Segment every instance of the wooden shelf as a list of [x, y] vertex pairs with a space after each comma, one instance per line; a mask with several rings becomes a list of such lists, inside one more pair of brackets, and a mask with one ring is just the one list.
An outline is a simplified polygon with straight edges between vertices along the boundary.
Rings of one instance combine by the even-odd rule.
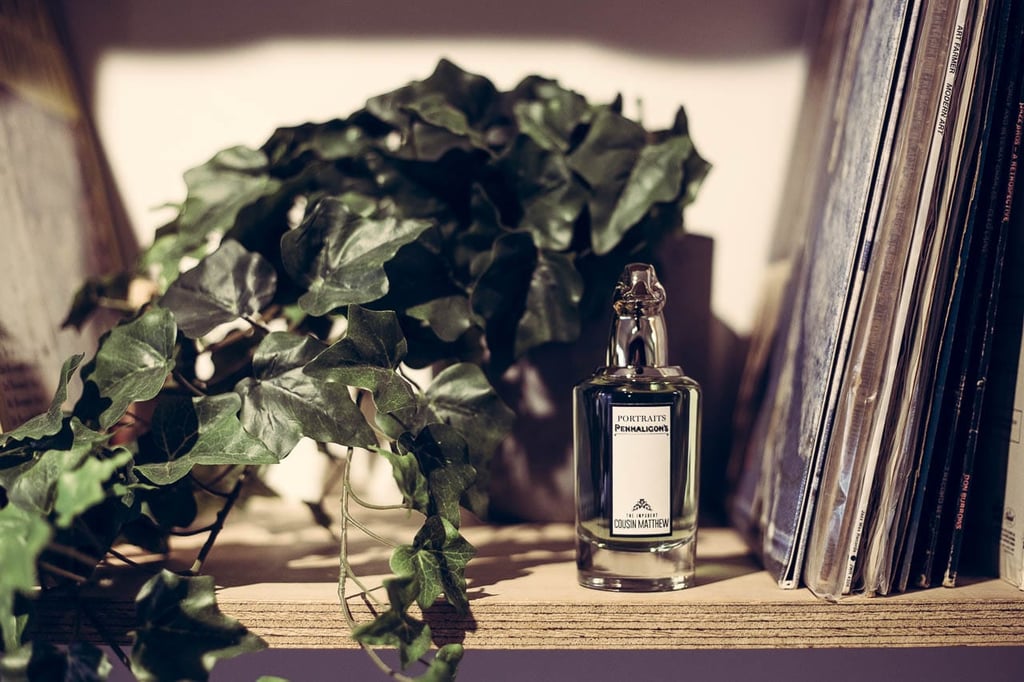
[[[479, 550], [467, 569], [472, 617], [460, 617], [444, 604], [431, 608], [426, 615], [438, 643], [460, 641], [476, 649], [674, 649], [902, 647], [1024, 645], [1024, 593], [999, 580], [977, 580], [956, 588], [936, 588], [887, 597], [852, 597], [833, 604], [815, 597], [807, 590], [782, 590], [756, 565], [733, 530], [717, 528], [703, 529], [699, 535], [697, 585], [679, 592], [648, 594], [610, 593], [585, 589], [576, 583], [571, 524], [492, 526], [477, 524], [464, 527], [464, 534]], [[269, 506], [227, 525], [203, 570], [218, 579], [218, 604], [276, 648], [352, 648], [339, 605], [337, 542], [323, 529], [310, 525], [303, 514], [283, 514]], [[134, 608], [124, 579], [125, 571], [111, 566], [91, 607], [97, 619], [120, 640], [126, 641]], [[388, 551], [380, 545], [356, 541], [351, 548], [353, 568], [362, 576], [386, 575]], [[57, 600], [41, 599], [39, 637], [65, 640], [74, 627]], [[174, 560], [188, 566], [195, 548], [180, 546]], [[349, 598], [359, 619], [370, 617], [360, 598]], [[85, 638], [96, 636], [86, 627]]]

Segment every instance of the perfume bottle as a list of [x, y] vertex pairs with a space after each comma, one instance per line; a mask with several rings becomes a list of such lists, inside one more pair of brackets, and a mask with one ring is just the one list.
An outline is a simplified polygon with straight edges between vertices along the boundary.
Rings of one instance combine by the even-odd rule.
[[667, 296], [651, 265], [636, 263], [627, 265], [616, 287], [613, 303], [614, 311], [606, 365], [573, 388], [575, 489], [578, 581], [585, 587], [621, 591], [657, 591], [682, 589], [694, 583], [698, 504], [698, 475], [701, 409], [700, 386], [677, 366], [669, 366], [663, 310]]

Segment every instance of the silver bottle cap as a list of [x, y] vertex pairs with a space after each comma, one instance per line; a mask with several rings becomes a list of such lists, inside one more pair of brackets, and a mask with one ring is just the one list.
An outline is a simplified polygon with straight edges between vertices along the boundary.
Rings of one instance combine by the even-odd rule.
[[642, 263], [633, 263], [626, 266], [616, 286], [612, 305], [616, 314], [612, 324], [607, 357], [607, 366], [619, 368], [656, 368], [668, 366], [667, 347], [663, 311], [666, 301], [666, 293], [651, 265]]
[[643, 263], [632, 263], [626, 266], [616, 286], [613, 304], [614, 311], [620, 316], [652, 316], [661, 314], [664, 308], [666, 300], [666, 291], [659, 281], [653, 265]]

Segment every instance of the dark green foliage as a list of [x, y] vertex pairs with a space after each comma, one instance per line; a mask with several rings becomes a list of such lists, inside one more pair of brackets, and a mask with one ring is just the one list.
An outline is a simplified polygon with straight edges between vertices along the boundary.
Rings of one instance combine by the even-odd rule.
[[214, 595], [214, 579], [210, 576], [184, 577], [164, 571], [151, 578], [140, 590], [137, 599], [138, 625], [134, 631], [131, 655], [132, 670], [140, 680], [206, 680], [216, 661], [265, 648], [266, 644], [234, 619], [219, 612]]
[[[352, 627], [362, 645], [397, 647], [403, 667], [420, 658], [431, 648], [430, 628], [412, 614], [442, 597], [461, 613], [469, 609], [464, 571], [475, 550], [459, 533], [460, 506], [485, 516], [489, 460], [513, 426], [514, 416], [491, 385], [513, 363], [538, 345], [576, 340], [588, 295], [609, 288], [622, 263], [682, 226], [683, 208], [692, 201], [709, 165], [694, 151], [682, 110], [669, 130], [651, 132], [621, 115], [619, 103], [596, 104], [550, 80], [531, 75], [509, 92], [500, 91], [489, 81], [442, 60], [429, 78], [372, 99], [347, 118], [278, 129], [260, 149], [230, 148], [185, 174], [187, 194], [179, 212], [141, 256], [138, 273], [152, 279], [161, 295], [110, 330], [81, 372], [84, 390], [68, 416], [61, 409], [82, 356], [67, 361], [51, 409], [0, 439], [0, 628], [9, 662], [27, 660], [18, 602], [48, 580], [46, 550], [53, 541], [74, 549], [77, 560], [102, 557], [118, 538], [152, 549], [165, 549], [172, 529], [192, 523], [211, 476], [230, 489], [225, 515], [245, 481], [286, 456], [302, 438], [367, 450], [389, 460], [406, 507], [422, 515], [421, 530], [392, 554], [387, 604], [373, 622]], [[210, 579], [161, 574], [142, 588], [131, 667], [143, 679], [206, 679], [215, 660], [260, 647], [263, 643], [216, 609]], [[128, 288], [127, 272], [85, 285], [67, 322], [81, 325], [95, 305]], [[421, 679], [453, 680], [463, 648], [450, 644], [438, 650]], [[102, 667], [90, 651], [64, 655], [38, 649], [38, 661], [69, 669]], [[410, 381], [405, 367], [432, 367], [435, 378], [424, 388]], [[88, 581], [92, 565], [73, 570]]]

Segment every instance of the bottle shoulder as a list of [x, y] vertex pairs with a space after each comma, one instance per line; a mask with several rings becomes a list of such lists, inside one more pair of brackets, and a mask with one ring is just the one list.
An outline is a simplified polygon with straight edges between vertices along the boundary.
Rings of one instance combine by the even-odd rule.
[[700, 386], [697, 381], [685, 374], [679, 366], [663, 366], [661, 367], [600, 367], [593, 374], [576, 385], [576, 390], [584, 390], [589, 387], [603, 387], [611, 389], [620, 388], [624, 390], [673, 390], [678, 389], [700, 393]]

